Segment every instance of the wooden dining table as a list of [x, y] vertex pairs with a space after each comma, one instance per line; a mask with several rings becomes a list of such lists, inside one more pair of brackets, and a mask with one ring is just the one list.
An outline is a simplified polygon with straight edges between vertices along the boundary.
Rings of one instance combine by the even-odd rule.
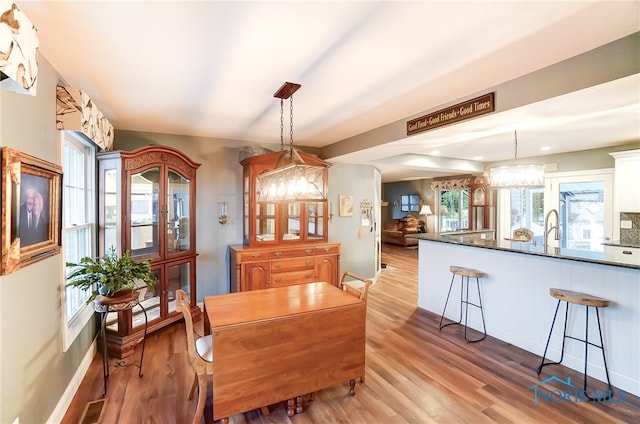
[[213, 335], [213, 418], [227, 424], [230, 416], [286, 401], [288, 416], [302, 412], [302, 396], [334, 385], [349, 382], [349, 393], [354, 396], [356, 379], [364, 376], [366, 303], [326, 282], [314, 282], [289, 286], [210, 296], [204, 297], [204, 332]]

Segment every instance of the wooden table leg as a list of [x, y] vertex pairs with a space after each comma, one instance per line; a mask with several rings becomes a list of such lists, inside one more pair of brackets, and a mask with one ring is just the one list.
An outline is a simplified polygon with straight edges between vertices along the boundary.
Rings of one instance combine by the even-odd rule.
[[287, 401], [287, 414], [290, 418], [291, 417], [295, 415], [295, 399], [290, 399], [288, 400]]
[[352, 397], [353, 396], [355, 395], [355, 391], [356, 381], [357, 380], [353, 379], [349, 381], [350, 388], [349, 393]]

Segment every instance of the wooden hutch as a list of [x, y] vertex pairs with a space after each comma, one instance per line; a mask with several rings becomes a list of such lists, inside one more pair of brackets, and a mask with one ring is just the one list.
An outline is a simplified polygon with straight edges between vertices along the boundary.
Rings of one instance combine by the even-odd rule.
[[307, 164], [323, 166], [324, 170], [322, 175], [325, 199], [287, 203], [268, 203], [258, 202], [258, 176], [263, 172], [271, 171], [281, 165], [283, 152], [275, 152], [246, 158], [240, 162], [243, 167], [243, 245], [230, 245], [230, 291], [234, 292], [284, 286], [306, 282], [325, 281], [337, 286], [339, 277], [340, 243], [328, 243], [328, 210], [326, 196], [329, 164], [314, 156], [298, 151], [301, 159]]
[[[156, 278], [155, 293], [146, 292], [140, 302], [148, 314], [148, 334], [182, 318], [176, 311], [176, 289], [182, 289], [190, 295], [193, 315], [198, 318], [200, 310], [195, 304], [196, 272], [196, 171], [200, 165], [176, 149], [160, 146], [149, 146], [128, 152], [120, 151], [98, 153], [99, 167], [99, 252], [101, 256], [113, 245], [119, 254], [128, 250], [136, 260], [152, 259], [152, 270]], [[141, 307], [136, 307], [130, 310], [110, 313], [107, 319], [107, 346], [110, 354], [120, 358], [130, 355], [142, 336], [145, 322]]]

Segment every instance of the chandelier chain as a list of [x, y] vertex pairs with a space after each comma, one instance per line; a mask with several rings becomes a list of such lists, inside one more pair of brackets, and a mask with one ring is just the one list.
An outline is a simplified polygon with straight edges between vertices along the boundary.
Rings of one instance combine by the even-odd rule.
[[281, 97], [280, 102], [280, 137], [281, 151], [285, 150], [284, 149], [284, 144], [283, 139], [284, 135], [284, 113], [283, 104], [283, 100]]
[[515, 150], [514, 154], [514, 158], [517, 159], [517, 147], [518, 142], [517, 137], [517, 130], [514, 130], [514, 146]]
[[292, 151], [293, 149], [293, 95], [291, 95], [290, 100], [290, 147]]

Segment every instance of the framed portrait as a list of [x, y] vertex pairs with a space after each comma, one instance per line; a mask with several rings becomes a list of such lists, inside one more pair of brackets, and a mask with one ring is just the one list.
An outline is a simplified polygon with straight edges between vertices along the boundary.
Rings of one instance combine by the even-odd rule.
[[340, 194], [339, 197], [339, 216], [353, 216], [353, 195]]
[[62, 170], [60, 166], [6, 147], [1, 151], [2, 185], [2, 232], [1, 236], [2, 250], [2, 258], [0, 264], [0, 275], [12, 273], [25, 266], [43, 259], [60, 253], [61, 243], [61, 184]]

